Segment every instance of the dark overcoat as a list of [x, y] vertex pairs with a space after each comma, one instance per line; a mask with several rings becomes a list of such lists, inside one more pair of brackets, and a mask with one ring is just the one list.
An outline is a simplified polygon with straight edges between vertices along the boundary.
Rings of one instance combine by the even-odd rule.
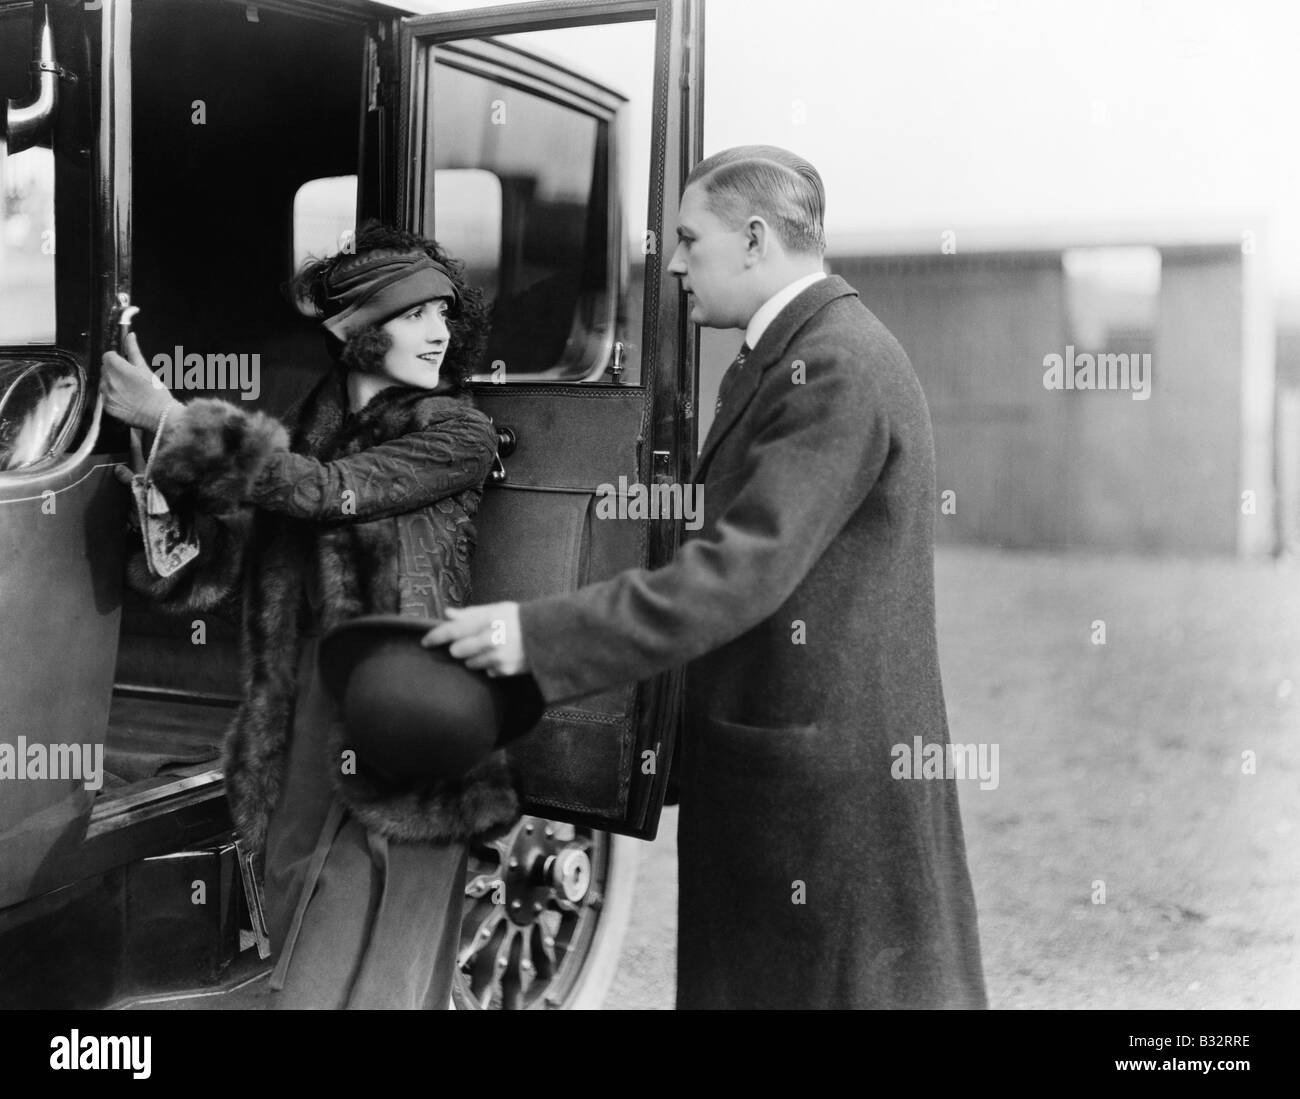
[[804, 289], [771, 323], [743, 366], [723, 380], [724, 400], [696, 463], [695, 480], [703, 487], [703, 525], [665, 568], [631, 571], [568, 595], [522, 605], [524, 647], [547, 702], [559, 701], [686, 662], [686, 724], [680, 759], [678, 1007], [688, 1008], [981, 1007], [986, 1005], [977, 929], [955, 784], [951, 778], [893, 778], [896, 745], [948, 745], [948, 730], [937, 656], [933, 584], [934, 450], [927, 404], [905, 352], [844, 280], [833, 275]]

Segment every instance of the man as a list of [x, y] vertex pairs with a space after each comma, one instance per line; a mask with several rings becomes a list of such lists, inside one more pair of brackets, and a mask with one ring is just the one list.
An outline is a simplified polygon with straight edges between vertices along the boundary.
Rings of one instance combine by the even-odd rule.
[[953, 779], [894, 778], [894, 745], [948, 745], [946, 716], [937, 658], [933, 593], [934, 470], [930, 415], [904, 351], [841, 278], [823, 275], [823, 186], [812, 165], [775, 146], [744, 146], [717, 153], [694, 168], [682, 196], [677, 245], [669, 268], [690, 296], [695, 324], [746, 330], [745, 345], [722, 381], [718, 410], [693, 473], [703, 490], [704, 524], [665, 568], [629, 571], [564, 596], [454, 610], [424, 640], [495, 675], [532, 671], [548, 703], [565, 700], [686, 663], [686, 725], [680, 758], [678, 1007], [689, 1008], [985, 1007], [975, 911]]

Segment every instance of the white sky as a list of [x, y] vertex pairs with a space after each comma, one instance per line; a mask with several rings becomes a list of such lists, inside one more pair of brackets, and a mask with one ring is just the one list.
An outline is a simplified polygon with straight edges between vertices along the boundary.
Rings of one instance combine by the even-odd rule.
[[[810, 159], [822, 173], [828, 192], [827, 229], [831, 241], [904, 236], [927, 248], [947, 228], [1011, 230], [1018, 239], [1038, 226], [1075, 227], [1085, 237], [1118, 224], [1157, 227], [1161, 239], [1204, 232], [1212, 221], [1217, 235], [1253, 231], [1283, 292], [1300, 296], [1300, 67], [1300, 6], [1280, 0], [905, 0], [854, 2], [829, 0], [706, 0], [705, 152], [750, 141], [786, 145]], [[440, 10], [482, 5], [431, 1], [418, 6]]]

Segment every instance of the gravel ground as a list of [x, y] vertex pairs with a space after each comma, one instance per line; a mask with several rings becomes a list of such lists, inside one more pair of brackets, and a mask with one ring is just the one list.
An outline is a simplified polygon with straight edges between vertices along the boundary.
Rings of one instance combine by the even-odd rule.
[[[944, 548], [936, 558], [941, 659], [953, 741], [998, 746], [999, 785], [982, 791], [977, 779], [959, 782], [991, 1005], [1006, 1008], [1269, 1008], [1300, 1006], [1300, 803], [1300, 571], [1295, 565], [1127, 556], [1086, 556]], [[676, 911], [674, 810], [666, 811], [660, 839], [643, 849], [636, 912], [607, 1007], [672, 1007]], [[1093, 644], [1096, 621], [1105, 623], [1105, 644]]]

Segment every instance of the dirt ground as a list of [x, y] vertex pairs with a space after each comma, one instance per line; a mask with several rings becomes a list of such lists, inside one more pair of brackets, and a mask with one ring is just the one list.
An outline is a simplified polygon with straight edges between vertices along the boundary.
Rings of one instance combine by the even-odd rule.
[[[998, 746], [998, 786], [984, 791], [976, 778], [959, 782], [991, 1006], [1010, 1008], [1275, 1008], [1300, 1006], [1300, 573], [1296, 565], [1128, 556], [1081, 556], [944, 548], [937, 557], [937, 589], [942, 668], [953, 742]], [[674, 812], [669, 811], [659, 841], [643, 850], [636, 913], [607, 1007], [672, 1007], [675, 918]]]

